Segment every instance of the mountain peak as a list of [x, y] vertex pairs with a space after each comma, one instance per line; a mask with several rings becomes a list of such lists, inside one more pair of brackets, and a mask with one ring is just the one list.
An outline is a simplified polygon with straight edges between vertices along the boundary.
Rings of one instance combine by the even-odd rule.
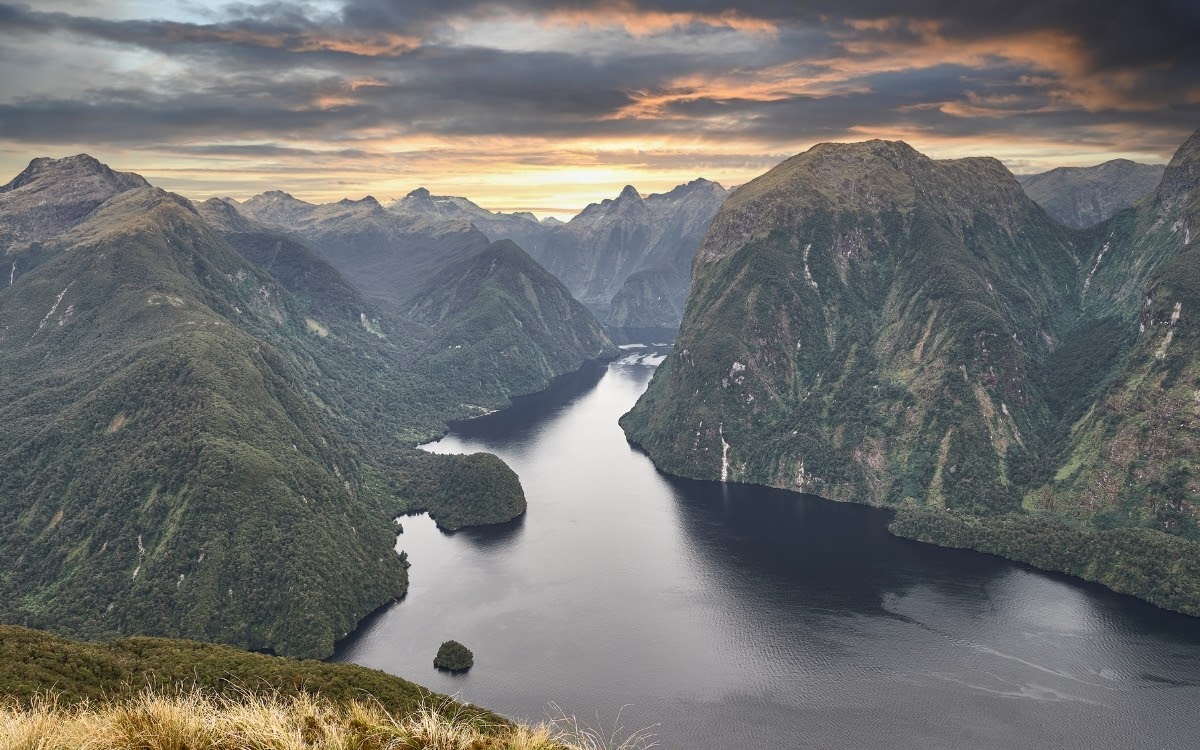
[[33, 159], [24, 170], [0, 190], [0, 224], [7, 239], [22, 242], [43, 240], [63, 232], [79, 223], [91, 212], [115, 195], [134, 189], [150, 187], [149, 183], [138, 174], [115, 171], [86, 153], [58, 159], [43, 157]]
[[410, 198], [420, 200], [427, 200], [431, 199], [431, 193], [426, 187], [418, 187], [407, 194], [405, 198]]
[[383, 208], [376, 198], [372, 195], [368, 195], [363, 198], [358, 200], [348, 198], [344, 198], [337, 202], [337, 205], [349, 207], [364, 206], [372, 208], [377, 207]]
[[39, 157], [32, 159], [27, 167], [8, 184], [0, 188], [0, 192], [8, 192], [43, 181], [63, 181], [98, 180], [108, 184], [117, 192], [138, 187], [146, 187], [150, 184], [139, 175], [133, 173], [117, 172], [88, 154], [79, 154], [57, 159], [46, 157]]
[[655, 197], [678, 199], [696, 195], [714, 195], [723, 196], [730, 192], [718, 183], [704, 178], [696, 178], [686, 183], [678, 185], [665, 193], [656, 195]]
[[743, 245], [753, 234], [773, 229], [791, 228], [806, 217], [838, 211], [877, 215], [890, 212], [907, 214], [923, 206], [949, 223], [970, 224], [981, 207], [986, 207], [1000, 226], [1013, 226], [1021, 212], [1033, 205], [1013, 175], [997, 159], [976, 157], [935, 161], [902, 141], [873, 140], [855, 143], [822, 143], [789, 159], [729, 194], [701, 246], [699, 257], [708, 260], [721, 257]]
[[207, 224], [223, 232], [242, 232], [254, 230], [254, 224], [241, 214], [234, 203], [230, 199], [213, 197], [195, 206], [197, 211]]
[[631, 185], [626, 185], [617, 198], [617, 200], [628, 199], [634, 199], [641, 200], [641, 194]]
[[1178, 148], [1166, 168], [1158, 189], [1158, 200], [1172, 200], [1191, 192], [1200, 186], [1200, 130], [1197, 130]]

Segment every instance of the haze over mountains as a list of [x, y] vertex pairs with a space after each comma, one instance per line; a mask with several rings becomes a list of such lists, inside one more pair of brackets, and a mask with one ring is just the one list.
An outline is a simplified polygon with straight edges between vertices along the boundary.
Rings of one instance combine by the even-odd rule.
[[723, 205], [697, 254], [694, 283], [676, 348], [622, 426], [663, 470], [686, 476], [763, 484], [904, 509], [894, 527], [901, 533], [944, 544], [982, 549], [1086, 577], [1182, 611], [1200, 614], [1200, 534], [1196, 527], [1200, 480], [1195, 464], [1199, 351], [1189, 313], [1199, 302], [1200, 269], [1191, 233], [1200, 218], [1200, 135], [1199, 131], [1179, 149], [1152, 195], [1088, 231], [1074, 231], [1052, 220], [995, 159], [930, 160], [902, 142], [821, 144], [738, 189]]
[[[465, 198], [434, 196], [421, 187], [385, 208], [372, 197], [317, 206], [278, 191], [258, 195], [241, 204], [230, 202], [243, 215], [304, 237], [375, 300], [403, 307], [419, 282], [444, 254], [502, 239], [510, 239], [556, 277], [605, 324], [619, 328], [675, 328], [679, 324], [690, 281], [692, 257], [713, 216], [729, 191], [714, 182], [698, 179], [667, 192], [643, 197], [630, 185], [616, 198], [590, 205], [568, 222], [538, 221], [531, 213], [491, 213]], [[392, 243], [404, 244], [406, 256], [378, 255], [374, 250]]]
[[1094, 166], [1081, 168], [1062, 167], [1038, 174], [1020, 175], [1018, 179], [1029, 196], [1055, 218], [1066, 225], [1081, 229], [1094, 225], [1129, 207], [1156, 188], [1166, 167], [1158, 164], [1142, 164], [1123, 159], [1117, 159]]
[[[393, 552], [395, 515], [425, 508], [446, 528], [510, 520], [525, 509], [516, 475], [494, 456], [431, 456], [411, 447], [443, 430], [445, 422], [505, 405], [510, 396], [544, 388], [551, 378], [616, 351], [589, 312], [518, 248], [491, 245], [476, 231], [410, 285], [414, 293], [453, 302], [404, 315], [363, 295], [313, 248], [245, 217], [228, 201], [193, 203], [83, 156], [35, 162], [0, 191], [9, 279], [0, 296], [0, 553], [4, 619], [89, 637], [120, 633], [175, 635], [318, 657], [371, 610], [405, 593], [405, 562]], [[316, 215], [309, 224], [333, 238], [346, 216], [361, 217], [363, 229], [349, 238], [403, 239], [377, 203], [361, 201]], [[281, 199], [280, 215], [297, 207]]]
[[[0, 423], [0, 553], [4, 618], [84, 636], [139, 632], [185, 636], [292, 654], [321, 655], [373, 608], [405, 592], [405, 565], [391, 552], [395, 514], [425, 508], [447, 529], [509, 520], [525, 510], [518, 478], [495, 456], [433, 456], [412, 450], [453, 419], [487, 412], [615, 350], [595, 315], [615, 327], [670, 327], [684, 315], [678, 347], [624, 426], [664, 470], [688, 476], [754, 482], [957, 515], [905, 517], [909, 534], [985, 548], [945, 525], [947, 518], [1071, 518], [1095, 528], [1147, 526], [1190, 538], [1194, 530], [1189, 432], [1168, 425], [1189, 398], [1187, 256], [1194, 213], [1194, 141], [1180, 150], [1155, 194], [1085, 233], [1055, 222], [994, 159], [933, 162], [900, 142], [816, 146], [733, 192], [702, 179], [644, 198], [632, 186], [563, 223], [487, 211], [467, 200], [415, 191], [386, 207], [371, 197], [316, 206], [276, 190], [243, 202], [214, 198], [197, 204], [85, 156], [37, 160], [0, 191], [0, 237], [10, 282], [0, 289]], [[1130, 586], [1137, 593], [1183, 609], [1188, 600]], [[1126, 178], [1109, 170], [1108, 195]], [[296, 606], [320, 616], [291, 618]]]

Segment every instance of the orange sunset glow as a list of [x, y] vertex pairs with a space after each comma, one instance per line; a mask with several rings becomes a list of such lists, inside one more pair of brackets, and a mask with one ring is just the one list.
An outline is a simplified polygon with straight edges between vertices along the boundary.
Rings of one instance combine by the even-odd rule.
[[438, 194], [467, 196], [487, 208], [565, 218], [633, 183], [643, 193], [660, 192], [699, 176], [736, 186], [817, 142], [900, 138], [934, 157], [994, 155], [1017, 173], [1124, 158], [1161, 163], [1194, 126], [1200, 102], [1196, 49], [1160, 18], [1119, 3], [1110, 10], [1129, 33], [1116, 38], [1095, 19], [1106, 12], [1097, 5], [1082, 15], [1031, 5], [1029, 12], [913, 5], [900, 15], [874, 3], [546, 2], [446, 2], [435, 4], [350, 0], [299, 5], [112, 2], [0, 5], [0, 29], [13, 73], [0, 82], [0, 168], [14, 175], [34, 156], [86, 152], [190, 197], [227, 196], [242, 199], [275, 188], [316, 203], [371, 194], [385, 201], [423, 185]]

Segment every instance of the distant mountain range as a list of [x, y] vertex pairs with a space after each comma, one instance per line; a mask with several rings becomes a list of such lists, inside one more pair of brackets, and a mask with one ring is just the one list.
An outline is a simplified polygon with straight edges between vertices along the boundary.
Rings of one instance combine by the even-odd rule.
[[[132, 633], [182, 636], [295, 655], [322, 656], [368, 612], [405, 593], [405, 561], [393, 551], [395, 515], [426, 508], [443, 528], [507, 521], [525, 510], [517, 476], [495, 456], [432, 456], [411, 447], [444, 431], [446, 422], [504, 406], [513, 395], [535, 391], [587, 360], [617, 353], [593, 317], [561, 284], [511, 243], [493, 244], [470, 226], [438, 235], [440, 247], [419, 244], [426, 236], [370, 200], [315, 207], [277, 194], [248, 203], [211, 200], [199, 205], [83, 156], [36, 161], [0, 191], [0, 222], [7, 283], [0, 285], [0, 611], [2, 619], [87, 637]], [[410, 256], [417, 273], [360, 291], [353, 279], [373, 278], [358, 263], [395, 264]]]
[[1108, 219], [1118, 212], [1128, 208], [1155, 189], [1166, 168], [1162, 165], [1142, 164], [1119, 158], [1096, 166], [1081, 168], [1062, 167], [1038, 174], [1017, 176], [1026, 193], [1056, 219], [1071, 227], [1083, 229]]
[[[1200, 223], [1200, 131], [1180, 148], [1150, 195], [1085, 231], [1065, 227], [1034, 203], [1006, 168], [993, 159], [931, 160], [899, 141], [819, 145], [741, 187], [726, 200], [697, 252], [693, 283], [677, 345], [622, 426], [664, 471], [691, 477], [761, 484], [898, 508], [894, 531], [928, 541], [989, 551], [1088, 578], [1168, 607], [1200, 615], [1200, 438], [1200, 345], [1192, 319], [1200, 305], [1200, 250], [1191, 233]], [[1091, 201], [1107, 212], [1119, 202], [1134, 203], [1137, 186]], [[1090, 173], [1093, 183], [1114, 174], [1110, 164]]]
[[552, 229], [542, 242], [534, 245], [531, 254], [565, 283], [575, 296], [595, 311], [607, 325], [627, 328], [676, 327], [681, 319], [690, 284], [692, 259], [707, 228], [729, 191], [715, 182], [699, 179], [666, 192], [643, 197], [631, 186], [626, 186], [617, 198], [590, 205], [566, 224]]
[[[616, 328], [682, 327], [678, 346], [623, 426], [664, 470], [688, 476], [761, 483], [899, 507], [896, 531], [941, 543], [985, 549], [1086, 576], [1185, 611], [1198, 611], [1196, 557], [1193, 392], [1200, 376], [1188, 310], [1196, 307], [1197, 138], [1182, 147], [1152, 194], [1085, 232], [1057, 223], [992, 159], [933, 162], [902, 143], [826, 144], [794, 158], [734, 192], [702, 179], [644, 198], [631, 186], [564, 223], [486, 211], [468, 200], [415, 191], [386, 207], [371, 197], [316, 206], [281, 192], [195, 203], [85, 156], [36, 160], [0, 191], [0, 242], [7, 279], [0, 290], [0, 619], [89, 638], [136, 633], [188, 637], [295, 655], [322, 656], [366, 614], [407, 590], [406, 561], [393, 553], [395, 515], [426, 509], [444, 529], [508, 521], [526, 509], [519, 480], [495, 455], [439, 456], [413, 449], [455, 419], [486, 413], [591, 360], [617, 354], [594, 313]], [[1167, 566], [1174, 589], [1150, 581], [1151, 565]], [[1104, 545], [1131, 549], [1115, 566]]]
[[[258, 195], [241, 204], [226, 198], [225, 202], [246, 217], [305, 238], [377, 302], [401, 306], [445, 255], [470, 247], [479, 250], [490, 241], [511, 240], [555, 276], [606, 325], [618, 328], [673, 328], [679, 325], [690, 282], [692, 258], [707, 227], [729, 191], [714, 182], [698, 179], [662, 194], [643, 196], [628, 185], [617, 198], [590, 205], [568, 222], [549, 219], [539, 221], [531, 213], [493, 213], [462, 197], [435, 196], [422, 187], [385, 207], [372, 197], [323, 205], [308, 204], [278, 190]], [[406, 248], [402, 257], [387, 249], [400, 244]]]

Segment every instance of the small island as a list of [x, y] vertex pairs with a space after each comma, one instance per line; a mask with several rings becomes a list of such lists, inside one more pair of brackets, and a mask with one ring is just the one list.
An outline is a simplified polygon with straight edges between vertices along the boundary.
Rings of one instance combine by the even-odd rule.
[[439, 669], [454, 672], [465, 672], [473, 666], [473, 653], [464, 645], [454, 640], [448, 640], [441, 644], [434, 661], [434, 666]]

